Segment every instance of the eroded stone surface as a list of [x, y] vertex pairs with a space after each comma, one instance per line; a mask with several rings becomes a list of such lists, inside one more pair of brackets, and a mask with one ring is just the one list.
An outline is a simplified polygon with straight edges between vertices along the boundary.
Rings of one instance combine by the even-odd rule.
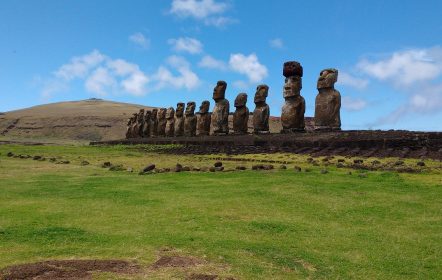
[[186, 108], [184, 120], [184, 135], [187, 136], [195, 136], [196, 134], [197, 117], [194, 113], [196, 105], [195, 102], [188, 102]]
[[143, 125], [141, 137], [145, 138], [150, 136], [151, 128], [152, 124], [151, 115], [151, 111], [146, 111], [144, 116], [144, 120]]
[[248, 97], [246, 93], [239, 93], [236, 98], [234, 105], [236, 109], [233, 115], [233, 129], [235, 134], [247, 134], [248, 130], [249, 110], [246, 105], [247, 101], [247, 97]]
[[160, 108], [158, 111], [157, 116], [158, 126], [157, 131], [157, 135], [160, 136], [165, 136], [166, 122], [166, 113], [167, 109], [165, 108]]
[[158, 134], [158, 120], [157, 116], [158, 112], [158, 109], [152, 109], [151, 113], [150, 122], [150, 137], [156, 137]]
[[215, 106], [212, 113], [211, 118], [211, 123], [212, 131], [214, 135], [227, 135], [229, 132], [228, 124], [229, 106], [229, 101], [225, 97], [225, 92], [228, 84], [224, 81], [218, 81], [214, 89], [213, 94], [213, 98], [215, 101]]
[[166, 112], [166, 119], [165, 136], [168, 137], [172, 137], [174, 136], [175, 118], [175, 111], [173, 107], [169, 107]]
[[256, 90], [255, 96], [254, 98], [254, 102], [256, 106], [253, 115], [253, 121], [254, 133], [270, 133], [269, 129], [269, 125], [270, 109], [266, 101], [268, 94], [269, 87], [266, 85], [259, 85]]
[[341, 97], [340, 92], [334, 89], [334, 85], [337, 81], [338, 77], [338, 69], [329, 68], [321, 71], [318, 80], [317, 84], [318, 94], [315, 100], [315, 130], [340, 130], [341, 126], [340, 113], [341, 101]]
[[175, 113], [175, 121], [174, 134], [176, 137], [185, 135], [184, 134], [184, 110], [185, 104], [181, 102], [179, 102], [178, 104], [177, 102], [177, 107]]
[[305, 122], [304, 118], [305, 108], [305, 99], [301, 96], [302, 82], [302, 76], [303, 72], [302, 67], [299, 62], [293, 61], [288, 62], [284, 63], [284, 68], [283, 73], [286, 78], [283, 90], [283, 95], [285, 102], [283, 106], [281, 115], [282, 133], [288, 133], [301, 132], [305, 130]]
[[200, 107], [199, 113], [197, 117], [197, 135], [201, 135], [201, 136], [205, 135], [209, 135], [210, 131], [211, 118], [211, 114], [209, 112], [210, 106], [210, 102], [206, 100], [204, 101], [203, 101]]

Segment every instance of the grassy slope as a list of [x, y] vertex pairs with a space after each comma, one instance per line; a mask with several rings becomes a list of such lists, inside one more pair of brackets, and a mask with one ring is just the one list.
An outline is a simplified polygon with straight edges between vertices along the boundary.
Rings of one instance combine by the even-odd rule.
[[[123, 147], [104, 148], [94, 147], [32, 147], [2, 145], [0, 150], [0, 266], [53, 258], [111, 258], [136, 259], [145, 265], [155, 260], [158, 249], [171, 247], [193, 256], [205, 257], [213, 263], [226, 264], [232, 270], [224, 272], [242, 279], [293, 279], [311, 277], [316, 278], [411, 279], [436, 279], [442, 272], [442, 189], [440, 167], [423, 174], [401, 174], [390, 172], [370, 172], [366, 178], [346, 174], [348, 170], [329, 168], [330, 174], [320, 174], [321, 167], [311, 167], [311, 172], [296, 173], [291, 170], [253, 171], [222, 173], [172, 173], [141, 176], [125, 172], [111, 172], [98, 166], [106, 160], [138, 168], [149, 162], [159, 163], [160, 167], [172, 166], [177, 162], [201, 166], [213, 163], [203, 157], [181, 156], [161, 156]], [[30, 155], [62, 156], [73, 163], [67, 165], [4, 157], [8, 151]], [[278, 159], [289, 159], [304, 168], [305, 158], [281, 154], [272, 156]], [[83, 158], [93, 163], [89, 166], [79, 166]], [[267, 154], [247, 157], [268, 157]]]

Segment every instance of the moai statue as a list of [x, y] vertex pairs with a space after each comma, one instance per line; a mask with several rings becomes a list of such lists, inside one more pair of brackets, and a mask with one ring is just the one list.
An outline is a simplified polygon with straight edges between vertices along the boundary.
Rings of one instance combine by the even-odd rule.
[[214, 135], [227, 135], [229, 132], [228, 122], [229, 110], [229, 101], [225, 97], [225, 92], [228, 84], [224, 81], [218, 81], [214, 89], [213, 94], [213, 98], [215, 101], [215, 106], [211, 115], [211, 121], [212, 131]]
[[315, 123], [315, 130], [340, 130], [341, 128], [340, 112], [341, 102], [341, 96], [339, 91], [335, 90], [334, 85], [337, 81], [338, 77], [338, 69], [328, 68], [330, 69], [325, 69], [320, 72], [320, 76], [317, 83], [318, 94], [315, 100], [315, 115], [314, 119]]
[[166, 112], [165, 119], [166, 117], [165, 135], [167, 137], [172, 137], [174, 136], [175, 118], [175, 111], [173, 107], [169, 107]]
[[286, 78], [285, 83], [283, 90], [283, 95], [285, 102], [282, 109], [281, 120], [282, 125], [283, 129], [282, 129], [281, 133], [286, 133], [305, 132], [305, 123], [304, 119], [305, 107], [305, 100], [300, 94], [302, 87], [302, 83], [303, 69], [300, 63], [294, 61], [284, 62], [283, 74]]
[[141, 138], [143, 134], [144, 122], [144, 109], [140, 109], [140, 110], [137, 116], [137, 119], [136, 123], [134, 127], [134, 138]]
[[143, 138], [147, 138], [150, 136], [150, 132], [152, 124], [151, 117], [152, 113], [150, 112], [152, 111], [146, 110], [144, 117], [144, 122], [142, 132], [142, 136]]
[[127, 126], [126, 135], [126, 139], [132, 138], [132, 124], [135, 122], [136, 118], [136, 114], [133, 115], [133, 116], [128, 119]]
[[196, 105], [196, 103], [194, 102], [188, 102], [186, 106], [184, 121], [184, 135], [187, 136], [195, 136], [196, 134], [197, 118], [195, 114], [194, 113]]
[[209, 112], [210, 106], [210, 102], [206, 100], [204, 101], [203, 101], [199, 109], [200, 109], [197, 118], [197, 135], [201, 135], [201, 136], [205, 135], [209, 135], [210, 131], [211, 118], [211, 114]]
[[134, 113], [132, 118], [133, 118], [132, 124], [130, 130], [130, 138], [137, 138], [138, 120], [138, 113]]
[[174, 133], [175, 137], [182, 136], [184, 135], [184, 110], [185, 104], [181, 102], [179, 102], [178, 104], [177, 102], [177, 107], [175, 113], [175, 124]]
[[157, 117], [158, 109], [152, 109], [151, 113], [151, 117], [150, 122], [151, 122], [150, 127], [150, 137], [156, 137], [158, 134], [158, 121]]
[[253, 115], [253, 121], [254, 133], [259, 134], [265, 134], [270, 133], [269, 129], [269, 125], [270, 109], [266, 101], [268, 94], [269, 87], [266, 85], [259, 85], [257, 88], [254, 99], [254, 102], [256, 106]]
[[166, 120], [166, 108], [160, 108], [158, 111], [157, 116], [158, 126], [157, 131], [157, 135], [161, 137], [163, 137], [165, 136]]
[[238, 94], [235, 100], [234, 105], [236, 109], [233, 115], [233, 126], [234, 134], [247, 134], [248, 132], [248, 128], [249, 110], [246, 105], [247, 101], [247, 97], [248, 97], [246, 93], [241, 93], [239, 94]]

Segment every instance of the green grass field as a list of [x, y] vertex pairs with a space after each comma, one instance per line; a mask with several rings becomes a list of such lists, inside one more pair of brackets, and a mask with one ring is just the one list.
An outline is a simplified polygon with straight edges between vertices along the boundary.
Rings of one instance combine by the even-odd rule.
[[[116, 259], [135, 260], [145, 268], [142, 274], [127, 276], [95, 275], [101, 279], [120, 277], [132, 279], [182, 279], [192, 271], [208, 273], [241, 279], [440, 279], [442, 272], [442, 175], [440, 162], [426, 160], [423, 172], [415, 174], [386, 171], [360, 171], [323, 165], [313, 166], [307, 163], [307, 157], [287, 154], [236, 156], [232, 158], [269, 159], [289, 162], [287, 170], [218, 172], [197, 172], [165, 173], [140, 176], [136, 173], [148, 163], [155, 163], [159, 167], [172, 167], [177, 163], [201, 167], [213, 165], [215, 156], [184, 156], [159, 154], [148, 147], [30, 146], [12, 145], [0, 145], [0, 269], [10, 265], [52, 259]], [[195, 257], [207, 261], [206, 265], [190, 268], [153, 270], [148, 267], [162, 254], [176, 254]], [[52, 162], [6, 157], [8, 152], [41, 156], [69, 160], [71, 164], [56, 164]], [[105, 161], [133, 168], [134, 172], [120, 171], [114, 172], [99, 166]], [[224, 161], [226, 168], [232, 168], [240, 164], [250, 167], [254, 162]], [[418, 160], [406, 160], [405, 164], [414, 165]], [[302, 172], [293, 171], [294, 165], [302, 167]], [[83, 160], [89, 161], [91, 165], [81, 166]], [[320, 173], [324, 169], [329, 170], [327, 174]], [[398, 159], [383, 159], [392, 162]], [[358, 176], [362, 172], [367, 176]]]

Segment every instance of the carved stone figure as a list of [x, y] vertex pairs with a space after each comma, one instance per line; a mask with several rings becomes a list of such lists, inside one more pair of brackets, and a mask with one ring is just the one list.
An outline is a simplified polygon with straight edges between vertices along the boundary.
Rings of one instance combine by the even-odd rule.
[[225, 97], [225, 92], [228, 84], [224, 81], [218, 81], [214, 89], [213, 94], [213, 98], [215, 101], [215, 106], [212, 113], [211, 117], [211, 121], [212, 131], [214, 135], [227, 135], [229, 132], [228, 122], [229, 110], [229, 101]]
[[196, 105], [196, 103], [194, 102], [188, 102], [186, 106], [184, 121], [184, 135], [187, 136], [195, 136], [196, 134], [197, 118], [195, 114], [194, 113]]
[[303, 69], [300, 63], [295, 61], [284, 62], [283, 74], [286, 78], [283, 90], [283, 95], [285, 102], [282, 109], [281, 120], [282, 126], [283, 128], [281, 132], [284, 133], [305, 132], [305, 122], [304, 118], [305, 108], [305, 101], [301, 94]]
[[150, 137], [156, 137], [158, 134], [158, 121], [157, 117], [158, 109], [152, 109], [151, 114], [150, 120], [151, 124], [150, 125]]
[[340, 112], [341, 102], [341, 96], [339, 91], [335, 90], [334, 85], [337, 81], [338, 77], [338, 69], [328, 68], [330, 69], [325, 69], [320, 72], [320, 76], [317, 83], [318, 94], [315, 100], [315, 130], [340, 130], [341, 128]]
[[135, 122], [137, 118], [137, 114], [135, 112], [132, 117], [129, 118], [127, 124], [126, 139], [132, 138], [133, 131], [133, 127], [132, 127]]
[[165, 136], [168, 137], [172, 137], [174, 136], [175, 118], [175, 111], [173, 107], [169, 107], [166, 112], [166, 117]]
[[151, 117], [151, 111], [146, 110], [144, 117], [144, 120], [142, 132], [142, 137], [145, 138], [149, 137], [150, 135], [151, 128], [152, 124]]
[[157, 117], [158, 125], [157, 134], [158, 136], [163, 137], [165, 136], [166, 120], [166, 108], [161, 108], [158, 110]]
[[233, 129], [235, 134], [247, 134], [248, 130], [249, 109], [248, 109], [246, 105], [247, 101], [247, 97], [248, 97], [246, 93], [241, 93], [239, 94], [238, 94], [235, 100], [234, 105], [236, 109], [233, 115]]
[[140, 110], [137, 116], [137, 119], [133, 128], [133, 138], [140, 138], [142, 137], [144, 122], [144, 109], [140, 109]]
[[200, 109], [197, 118], [197, 135], [201, 135], [201, 136], [205, 135], [209, 135], [210, 131], [211, 115], [209, 112], [210, 104], [210, 102], [206, 100], [204, 101], [203, 101], [199, 109]]
[[270, 109], [266, 101], [268, 94], [269, 87], [266, 85], [259, 85], [256, 90], [255, 96], [254, 98], [254, 102], [256, 106], [253, 115], [253, 121], [254, 133], [261, 134], [270, 133], [269, 128], [269, 123]]
[[178, 104], [177, 102], [177, 107], [175, 113], [175, 123], [174, 134], [176, 137], [185, 135], [184, 134], [184, 110], [185, 104], [181, 102], [179, 102]]

